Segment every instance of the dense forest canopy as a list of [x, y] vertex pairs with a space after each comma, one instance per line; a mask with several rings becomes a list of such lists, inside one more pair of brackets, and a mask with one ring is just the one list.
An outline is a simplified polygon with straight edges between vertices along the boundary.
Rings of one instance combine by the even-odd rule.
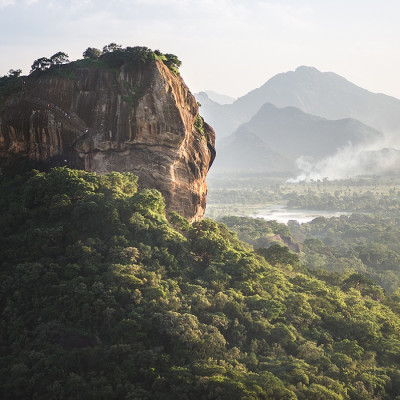
[[[277, 399], [394, 399], [400, 396], [400, 373], [398, 369], [400, 348], [400, 296], [386, 294], [369, 280], [357, 275], [343, 279], [327, 272], [318, 276], [308, 271], [287, 251], [258, 255], [223, 224], [207, 219], [192, 224], [175, 213], [166, 219], [163, 198], [156, 190], [137, 190], [137, 178], [129, 173], [111, 173], [104, 176], [57, 167], [48, 173], [33, 171], [24, 175], [0, 176], [0, 277], [2, 318], [0, 324], [0, 396], [4, 399]], [[280, 234], [291, 237], [287, 227]], [[280, 226], [271, 224], [271, 232]]]
[[269, 261], [273, 260], [274, 251], [287, 252], [287, 257], [291, 257], [289, 251], [298, 257], [300, 265], [312, 271], [323, 270], [333, 273], [340, 273], [342, 281], [349, 275], [354, 273], [363, 274], [385, 290], [389, 292], [399, 291], [400, 283], [400, 220], [396, 218], [389, 218], [360, 214], [353, 214], [336, 218], [319, 217], [308, 223], [300, 224], [295, 221], [289, 221], [288, 226], [274, 221], [244, 217], [224, 217], [220, 220], [239, 235], [240, 239], [250, 244], [260, 253], [269, 255]]

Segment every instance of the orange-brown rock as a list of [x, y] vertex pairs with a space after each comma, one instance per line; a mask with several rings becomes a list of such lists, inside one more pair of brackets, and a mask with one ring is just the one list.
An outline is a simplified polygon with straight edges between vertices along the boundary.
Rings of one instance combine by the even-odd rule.
[[200, 219], [205, 212], [207, 187], [206, 176], [215, 156], [215, 134], [207, 124], [203, 124], [204, 132], [195, 127], [195, 120], [199, 118], [197, 102], [180, 76], [173, 74], [161, 61], [155, 60], [144, 64], [133, 66], [124, 65], [117, 69], [97, 68], [61, 67], [60, 71], [46, 71], [23, 78], [22, 90], [8, 99], [0, 114], [0, 166], [5, 166], [24, 158], [48, 167], [59, 165], [101, 173], [113, 171], [129, 171], [139, 176], [139, 186], [161, 190], [169, 211], [176, 211], [191, 220]]

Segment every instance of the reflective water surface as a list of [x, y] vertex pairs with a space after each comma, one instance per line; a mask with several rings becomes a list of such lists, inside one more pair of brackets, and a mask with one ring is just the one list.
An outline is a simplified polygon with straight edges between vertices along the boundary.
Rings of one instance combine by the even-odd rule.
[[316, 210], [292, 209], [288, 208], [284, 205], [273, 205], [270, 207], [264, 208], [256, 211], [250, 216], [257, 218], [262, 218], [268, 220], [276, 220], [277, 222], [287, 224], [289, 220], [297, 220], [300, 224], [303, 223], [309, 222], [315, 218], [321, 216], [328, 218], [331, 217], [337, 217], [341, 215], [349, 215], [349, 213], [345, 212], [326, 211]]

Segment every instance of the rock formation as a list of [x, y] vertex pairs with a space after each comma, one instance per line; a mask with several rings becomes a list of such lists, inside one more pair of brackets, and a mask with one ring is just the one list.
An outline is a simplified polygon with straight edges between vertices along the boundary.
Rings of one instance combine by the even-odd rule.
[[42, 72], [38, 71], [22, 79], [22, 89], [7, 99], [0, 112], [0, 166], [5, 167], [24, 159], [48, 167], [59, 165], [101, 173], [113, 171], [129, 171], [139, 176], [139, 186], [161, 190], [169, 211], [176, 211], [191, 220], [200, 219], [204, 213], [206, 202], [206, 175], [215, 157], [215, 133], [199, 116], [197, 102], [179, 75], [173, 73], [162, 61], [154, 60], [146, 63], [124, 64], [118, 68], [100, 67], [83, 67], [73, 63]]

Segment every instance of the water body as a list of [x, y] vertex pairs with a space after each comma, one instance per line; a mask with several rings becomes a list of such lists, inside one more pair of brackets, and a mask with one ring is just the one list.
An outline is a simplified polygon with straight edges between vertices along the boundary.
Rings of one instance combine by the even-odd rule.
[[284, 205], [272, 205], [272, 206], [258, 210], [251, 215], [252, 217], [257, 218], [262, 218], [268, 220], [274, 220], [280, 223], [287, 224], [289, 220], [296, 220], [300, 224], [309, 222], [318, 217], [322, 216], [327, 218], [334, 217], [338, 217], [342, 215], [349, 215], [350, 213], [346, 212], [324, 211], [320, 210], [316, 210], [294, 209], [288, 208]]

